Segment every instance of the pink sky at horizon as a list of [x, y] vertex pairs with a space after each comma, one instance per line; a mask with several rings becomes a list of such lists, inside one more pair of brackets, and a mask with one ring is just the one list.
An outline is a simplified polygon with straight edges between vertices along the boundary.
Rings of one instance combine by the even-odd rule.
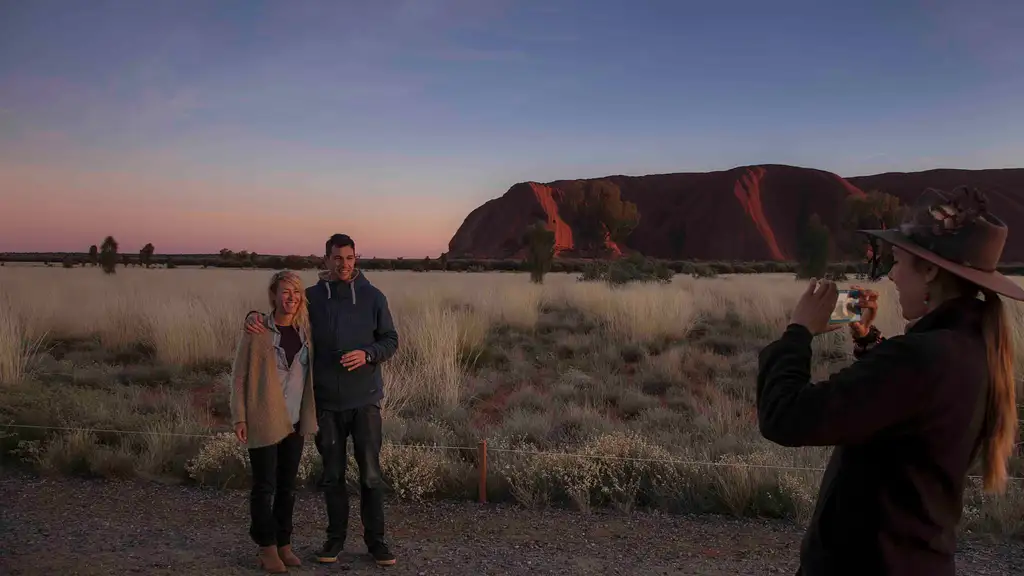
[[288, 187], [272, 183], [256, 187], [246, 182], [176, 181], [140, 173], [108, 172], [87, 172], [43, 166], [7, 165], [0, 163], [0, 189], [14, 193], [4, 193], [4, 209], [0, 214], [0, 252], [85, 252], [91, 244], [99, 245], [108, 234], [114, 236], [122, 252], [133, 253], [150, 241], [160, 254], [215, 253], [224, 248], [268, 254], [319, 255], [327, 238], [335, 232], [347, 233], [356, 240], [358, 251], [365, 257], [436, 257], [447, 250], [447, 243], [469, 211], [448, 201], [400, 205], [338, 193], [338, 210], [357, 212], [362, 218], [331, 217], [323, 207], [307, 206], [309, 195], [290, 193]]

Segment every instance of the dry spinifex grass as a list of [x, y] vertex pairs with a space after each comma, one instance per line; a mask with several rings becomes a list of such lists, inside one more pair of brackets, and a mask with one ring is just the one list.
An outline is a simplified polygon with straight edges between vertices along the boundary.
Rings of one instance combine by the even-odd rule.
[[[579, 451], [591, 456], [654, 455], [716, 464], [620, 467], [567, 455], [536, 462], [527, 457], [505, 458], [506, 486], [524, 500], [560, 497], [583, 507], [611, 502], [627, 508], [638, 502], [736, 512], [805, 515], [818, 475], [784, 468], [816, 467], [824, 462], [824, 451], [782, 449], [761, 440], [751, 415], [757, 347], [778, 335], [805, 284], [786, 276], [739, 276], [701, 280], [681, 276], [669, 285], [639, 285], [616, 289], [600, 284], [577, 283], [572, 276], [549, 274], [543, 286], [530, 285], [524, 275], [368, 272], [369, 279], [387, 294], [400, 334], [400, 352], [385, 368], [387, 418], [404, 442], [468, 443], [474, 434], [489, 435], [497, 445], [525, 442], [537, 448]], [[7, 267], [0, 275], [0, 381], [24, 381], [33, 342], [94, 338], [103, 351], [127, 350], [142, 344], [162, 367], [229, 363], [247, 309], [267, 309], [266, 286], [270, 271], [121, 269], [112, 277], [97, 270]], [[169, 406], [154, 408], [148, 396], [110, 401], [111, 392], [71, 386], [58, 406], [70, 422], [141, 427], [138, 418], [145, 415], [163, 430], [204, 430], [185, 403], [181, 413]], [[45, 463], [77, 462], [91, 449], [109, 467], [123, 466], [129, 453], [141, 471], [179, 467], [186, 445], [104, 444], [99, 437], [73, 436], [47, 448]], [[401, 482], [408, 494], [422, 494], [462, 482], [459, 478], [438, 479], [443, 470], [463, 470], [455, 455], [433, 457]], [[850, 345], [841, 333], [815, 342], [819, 376], [843, 361]], [[891, 284], [883, 281], [879, 326], [888, 335], [904, 328]], [[468, 424], [478, 401], [505, 394], [494, 407], [493, 422], [474, 432]], [[25, 396], [19, 414], [50, 422]], [[66, 363], [53, 372], [74, 382], [83, 369]], [[1014, 304], [1015, 331], [1024, 329], [1024, 311]], [[414, 452], [391, 458], [397, 463], [419, 459]], [[973, 526], [998, 512], [973, 514]], [[680, 488], [675, 496], [663, 479], [672, 478]], [[496, 326], [504, 326], [508, 338], [494, 338]], [[126, 367], [110, 378], [134, 378]], [[1001, 509], [1019, 510], [1013, 502], [1001, 500]], [[19, 394], [32, 394], [31, 384], [18, 386]], [[429, 478], [429, 485], [415, 486], [419, 477]]]

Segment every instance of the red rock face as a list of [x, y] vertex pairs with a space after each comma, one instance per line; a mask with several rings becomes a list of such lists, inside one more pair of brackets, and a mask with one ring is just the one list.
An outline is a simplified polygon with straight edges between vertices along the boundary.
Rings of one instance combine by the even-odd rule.
[[[844, 179], [830, 172], [782, 165], [762, 165], [705, 173], [681, 173], [635, 177], [611, 176], [604, 178], [619, 186], [622, 199], [637, 204], [641, 222], [622, 248], [606, 240], [605, 251], [618, 255], [624, 247], [653, 257], [677, 259], [734, 260], [791, 260], [795, 258], [799, 225], [815, 212], [830, 229], [837, 231], [843, 199], [875, 189], [898, 196], [905, 204], [913, 201], [927, 186], [950, 190], [960, 184], [975, 186], [989, 194], [995, 211], [1009, 224], [1010, 234], [1003, 261], [1024, 261], [1024, 233], [1013, 232], [1024, 225], [1024, 169], [1000, 170], [938, 170], [916, 173], [895, 173]], [[518, 183], [502, 196], [472, 211], [449, 243], [449, 254], [454, 257], [493, 258], [521, 257], [523, 253], [521, 239], [526, 227], [541, 219], [556, 233], [556, 253], [564, 255], [574, 254], [573, 230], [558, 214], [565, 180], [546, 184]]]

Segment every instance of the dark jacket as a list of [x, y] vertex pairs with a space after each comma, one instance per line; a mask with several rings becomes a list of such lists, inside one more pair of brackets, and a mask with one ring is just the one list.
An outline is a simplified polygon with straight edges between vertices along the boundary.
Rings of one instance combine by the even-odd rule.
[[971, 297], [948, 302], [919, 320], [905, 334], [881, 341], [849, 366], [819, 383], [811, 383], [811, 334], [802, 326], [790, 325], [781, 338], [760, 352], [757, 397], [759, 427], [764, 438], [785, 446], [836, 446], [821, 481], [816, 508], [801, 547], [802, 575], [953, 576], [956, 529], [960, 520], [967, 474], [979, 446], [988, 388], [986, 354], [981, 327], [981, 301]]
[[[313, 371], [314, 395], [318, 409], [340, 411], [379, 403], [383, 396], [383, 383], [380, 364], [393, 356], [398, 348], [398, 335], [393, 322], [386, 297], [357, 270], [354, 278], [351, 282], [330, 281], [323, 272], [318, 283], [306, 289], [313, 348]], [[341, 364], [341, 355], [357, 349], [365, 350], [370, 358], [367, 364], [351, 372]]]

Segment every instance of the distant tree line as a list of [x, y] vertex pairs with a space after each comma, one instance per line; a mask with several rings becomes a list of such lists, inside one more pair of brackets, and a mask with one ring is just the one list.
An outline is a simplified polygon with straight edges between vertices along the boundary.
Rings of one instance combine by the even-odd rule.
[[[818, 214], [801, 207], [797, 216], [797, 253], [794, 261], [743, 262], [651, 259], [626, 250], [625, 258], [613, 260], [597, 258], [554, 257], [555, 235], [545, 220], [539, 220], [527, 228], [514, 247], [523, 258], [487, 259], [450, 258], [446, 253], [437, 258], [361, 258], [359, 266], [365, 270], [476, 272], [528, 272], [532, 282], [541, 283], [546, 273], [581, 273], [585, 279], [605, 280], [613, 284], [638, 278], [663, 281], [675, 274], [709, 277], [725, 274], [787, 273], [801, 278], [816, 277], [878, 279], [886, 275], [892, 262], [891, 248], [876, 244], [857, 230], [895, 227], [902, 219], [905, 209], [896, 197], [874, 189], [862, 196], [849, 196], [841, 206], [838, 230], [830, 230]], [[314, 255], [260, 255], [253, 251], [222, 249], [216, 254], [158, 256], [152, 243], [145, 244], [136, 255], [119, 254], [117, 241], [109, 235], [99, 246], [91, 245], [86, 253], [36, 254], [0, 254], [0, 262], [44, 262], [48, 267], [58, 262], [69, 268], [79, 265], [101, 266], [106, 273], [114, 273], [119, 262], [124, 266], [163, 267], [192, 266], [206, 268], [242, 268], [307, 270], [323, 268], [322, 257]], [[565, 218], [584, 232], [582, 241], [588, 246], [603, 245], [604, 238], [621, 243], [632, 231], [640, 220], [634, 204], [622, 201], [617, 186], [606, 180], [572, 183], [565, 187]], [[1024, 275], [1024, 263], [1002, 263], [998, 269], [1008, 275]]]
[[[397, 258], [393, 259], [364, 258], [359, 261], [359, 268], [369, 271], [453, 272], [468, 273], [495, 272], [528, 273], [532, 270], [527, 259], [491, 259]], [[710, 260], [668, 260], [645, 258], [647, 262], [659, 264], [675, 274], [709, 277], [727, 274], [797, 274], [801, 264], [797, 261], [732, 261]], [[43, 263], [49, 266], [59, 265], [66, 260], [72, 266], [89, 265], [88, 253], [48, 253], [42, 254], [8, 253], [0, 255], [0, 267], [6, 262]], [[238, 262], [222, 260], [215, 255], [174, 255], [154, 257], [152, 266], [220, 268], [243, 268]], [[273, 270], [287, 269], [300, 270], [323, 269], [322, 258], [309, 256], [260, 256], [251, 268]], [[584, 273], [589, 269], [608, 265], [611, 261], [599, 259], [571, 258], [558, 258], [551, 261], [548, 273]], [[828, 261], [825, 274], [834, 277], [854, 277], [867, 274], [868, 265], [860, 260]], [[1024, 276], [1024, 263], [1002, 263], [998, 269], [1005, 274]], [[123, 266], [142, 266], [138, 255], [119, 255], [117, 262]]]

